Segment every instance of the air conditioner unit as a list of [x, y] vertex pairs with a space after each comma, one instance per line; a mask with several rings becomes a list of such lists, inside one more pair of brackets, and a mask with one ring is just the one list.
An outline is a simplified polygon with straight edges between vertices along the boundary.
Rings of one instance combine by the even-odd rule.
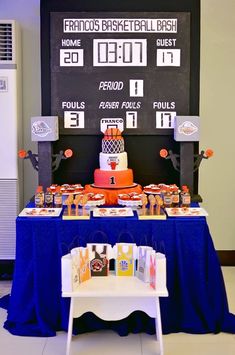
[[21, 83], [21, 55], [20, 34], [18, 24], [13, 20], [0, 20], [0, 260], [15, 260], [15, 242], [16, 238], [15, 225], [15, 220], [21, 208], [22, 194], [22, 167], [18, 158], [17, 152], [21, 146], [22, 128], [22, 115], [21, 94], [22, 90]]

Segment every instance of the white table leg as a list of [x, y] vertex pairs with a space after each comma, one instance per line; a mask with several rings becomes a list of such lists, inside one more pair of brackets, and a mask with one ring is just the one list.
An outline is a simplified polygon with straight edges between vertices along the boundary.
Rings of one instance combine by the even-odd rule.
[[73, 315], [74, 303], [74, 299], [75, 298], [71, 297], [70, 304], [69, 321], [68, 327], [67, 340], [66, 351], [66, 355], [70, 355], [71, 342], [72, 336], [73, 320]]
[[157, 339], [159, 343], [160, 351], [160, 355], [162, 355], [164, 354], [163, 343], [162, 332], [161, 315], [160, 308], [159, 297], [157, 297], [156, 300], [156, 316], [155, 321], [156, 333]]

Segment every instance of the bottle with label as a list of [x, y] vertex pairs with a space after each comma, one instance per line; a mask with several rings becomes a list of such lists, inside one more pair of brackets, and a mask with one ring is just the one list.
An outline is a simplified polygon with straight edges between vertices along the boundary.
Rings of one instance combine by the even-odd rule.
[[62, 193], [60, 192], [60, 188], [56, 189], [56, 191], [54, 197], [54, 207], [57, 208], [61, 208], [62, 206]]
[[163, 202], [164, 208], [168, 208], [172, 207], [172, 194], [169, 188], [167, 188], [163, 196]]
[[47, 190], [45, 194], [45, 206], [46, 208], [50, 208], [53, 207], [53, 195], [50, 189], [51, 188], [47, 188]]
[[181, 207], [190, 207], [191, 203], [191, 198], [188, 187], [186, 186], [182, 186], [181, 199]]
[[180, 207], [182, 205], [183, 195], [184, 195], [185, 191], [187, 188], [187, 186], [186, 185], [182, 185], [180, 193]]
[[44, 195], [42, 186], [38, 186], [36, 190], [35, 197], [34, 202], [35, 200], [35, 207], [38, 208], [43, 208], [44, 206]]
[[172, 207], [179, 207], [180, 203], [180, 201], [179, 190], [177, 186], [175, 187], [173, 187], [172, 192]]

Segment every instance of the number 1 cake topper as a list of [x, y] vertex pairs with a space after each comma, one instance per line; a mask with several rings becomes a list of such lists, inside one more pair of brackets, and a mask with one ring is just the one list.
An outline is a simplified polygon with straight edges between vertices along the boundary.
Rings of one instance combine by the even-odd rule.
[[100, 121], [100, 129], [102, 133], [105, 133], [106, 130], [110, 128], [115, 128], [119, 129], [120, 132], [123, 132], [124, 128], [124, 120], [121, 118], [102, 118]]

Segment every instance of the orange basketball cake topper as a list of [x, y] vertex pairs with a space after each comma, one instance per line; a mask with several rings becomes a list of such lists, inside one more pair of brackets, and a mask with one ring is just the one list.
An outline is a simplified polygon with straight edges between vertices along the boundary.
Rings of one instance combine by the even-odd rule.
[[106, 130], [104, 134], [104, 139], [107, 140], [118, 140], [122, 139], [121, 132], [118, 128], [110, 128], [106, 129]]

